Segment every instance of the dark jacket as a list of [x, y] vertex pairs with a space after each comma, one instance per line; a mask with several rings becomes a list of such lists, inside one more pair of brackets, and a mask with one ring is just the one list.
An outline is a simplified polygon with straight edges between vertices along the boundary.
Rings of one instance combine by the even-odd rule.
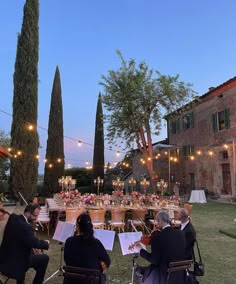
[[[101, 270], [101, 261], [105, 262], [107, 269], [110, 265], [110, 258], [101, 242], [95, 238], [86, 239], [81, 235], [77, 235], [79, 236], [74, 236], [67, 239], [65, 243], [64, 256], [65, 264], [69, 266], [73, 266], [77, 267], [94, 269]], [[65, 283], [78, 283], [79, 280], [74, 280], [70, 280]], [[79, 283], [82, 283], [81, 280]]]
[[40, 240], [35, 236], [32, 227], [26, 220], [23, 215], [11, 214], [5, 228], [3, 238], [0, 249], [0, 271], [7, 276], [11, 278], [19, 280], [23, 280], [25, 275], [26, 270], [29, 268], [30, 258], [32, 252], [32, 248], [44, 249], [48, 249], [48, 244], [46, 241]]
[[[167, 227], [159, 233], [154, 236], [151, 241], [151, 253], [150, 253], [143, 249], [140, 250], [140, 255], [148, 261], [155, 267], [159, 270], [159, 283], [164, 283], [169, 263], [173, 261], [179, 261], [185, 259], [185, 250], [186, 244], [184, 235], [182, 231], [175, 230], [170, 227]], [[178, 284], [182, 282], [176, 280], [174, 283]], [[149, 283], [154, 283], [153, 281]], [[182, 274], [181, 277], [182, 279]]]
[[192, 259], [193, 257], [193, 249], [196, 238], [196, 232], [191, 222], [190, 222], [184, 227], [183, 231], [185, 235], [186, 243], [186, 251], [185, 253], [186, 259]]

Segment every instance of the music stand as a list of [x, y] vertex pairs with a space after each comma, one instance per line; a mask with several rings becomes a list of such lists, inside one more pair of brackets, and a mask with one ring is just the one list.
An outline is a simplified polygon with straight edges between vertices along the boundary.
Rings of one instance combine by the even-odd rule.
[[136, 260], [138, 257], [138, 256], [136, 253], [132, 258], [132, 274], [131, 278], [132, 276], [131, 281], [129, 284], [133, 284], [134, 283], [134, 279], [135, 269], [137, 265]]
[[75, 228], [75, 227], [74, 223], [58, 221], [58, 223], [54, 234], [53, 239], [59, 241], [59, 244], [61, 244], [61, 250], [59, 267], [54, 273], [45, 280], [44, 280], [43, 284], [47, 282], [59, 273], [59, 276], [62, 276], [64, 271], [63, 272], [62, 257], [62, 253], [64, 249], [64, 247], [63, 245], [68, 237], [72, 236], [74, 232]]

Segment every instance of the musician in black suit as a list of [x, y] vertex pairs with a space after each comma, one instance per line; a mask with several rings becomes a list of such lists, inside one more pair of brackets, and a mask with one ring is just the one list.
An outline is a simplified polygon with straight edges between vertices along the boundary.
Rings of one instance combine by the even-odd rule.
[[[65, 243], [64, 252], [64, 258], [66, 266], [72, 266], [76, 267], [93, 269], [100, 270], [100, 279], [99, 284], [102, 284], [106, 283], [106, 279], [105, 274], [101, 272], [104, 268], [108, 268], [110, 265], [110, 258], [102, 243], [94, 237], [93, 225], [90, 217], [88, 213], [83, 213], [78, 216], [76, 223], [76, 232], [74, 236], [68, 238]], [[78, 284], [76, 283], [85, 284], [89, 283], [85, 280], [71, 279], [66, 280], [66, 284]]]
[[[151, 242], [151, 253], [142, 248], [140, 250], [140, 256], [147, 260], [147, 261], [151, 263], [151, 266], [143, 271], [144, 274], [142, 278], [141, 283], [145, 283], [150, 284], [155, 283], [160, 284], [164, 283], [167, 275], [167, 269], [170, 262], [175, 261], [179, 261], [184, 260], [185, 250], [185, 238], [183, 232], [173, 229], [170, 225], [170, 220], [169, 216], [167, 212], [162, 211], [157, 214], [157, 222], [158, 226], [161, 230], [161, 232], [157, 233], [152, 237]], [[170, 280], [168, 283], [182, 284], [184, 277], [183, 273], [178, 273], [178, 276], [176, 273], [174, 281]]]
[[2, 242], [0, 248], [0, 272], [9, 277], [17, 280], [17, 284], [23, 284], [25, 276], [26, 271], [31, 267], [35, 269], [36, 273], [32, 284], [42, 284], [47, 267], [49, 259], [48, 255], [44, 254], [40, 254], [36, 255], [32, 253], [32, 248], [39, 249], [48, 249], [49, 245], [49, 241], [40, 240], [35, 236], [34, 231], [32, 227], [32, 223], [36, 222], [40, 211], [40, 206], [37, 204], [30, 204], [26, 206], [23, 214], [19, 215], [11, 214], [6, 225], [4, 233]]
[[181, 208], [179, 212], [180, 219], [181, 223], [181, 229], [184, 233], [186, 241], [186, 251], [185, 253], [186, 259], [193, 259], [193, 249], [196, 238], [196, 232], [194, 228], [194, 227], [190, 221], [188, 210], [184, 208]]

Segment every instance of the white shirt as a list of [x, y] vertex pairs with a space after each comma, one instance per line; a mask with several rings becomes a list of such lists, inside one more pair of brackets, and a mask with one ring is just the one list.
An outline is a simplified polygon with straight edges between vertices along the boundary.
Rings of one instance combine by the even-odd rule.
[[25, 218], [25, 219], [28, 224], [30, 224], [28, 220], [24, 214], [21, 215]]

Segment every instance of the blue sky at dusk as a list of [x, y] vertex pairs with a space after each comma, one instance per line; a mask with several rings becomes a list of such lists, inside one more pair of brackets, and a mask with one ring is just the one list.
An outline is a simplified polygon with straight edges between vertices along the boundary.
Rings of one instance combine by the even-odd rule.
[[[207, 92], [209, 87], [221, 84], [236, 75], [236, 54], [235, 50], [236, 42], [235, 20], [236, 0], [231, 0], [117, 0], [40, 0], [39, 87], [38, 125], [47, 129], [52, 86], [56, 66], [59, 66], [61, 77], [64, 120], [64, 135], [90, 144], [94, 143], [95, 116], [98, 94], [104, 90], [98, 85], [102, 74], [107, 74], [108, 69], [115, 69], [120, 66], [120, 62], [114, 50], [119, 49], [127, 60], [133, 57], [137, 61], [145, 61], [152, 68], [164, 74], [174, 75], [179, 74], [180, 79], [193, 84], [193, 89], [201, 95]], [[0, 129], [10, 132], [12, 117], [2, 112], [12, 113], [13, 85], [13, 78], [17, 41], [17, 35], [21, 29], [23, 13], [24, 0], [0, 0]], [[74, 166], [84, 166], [86, 161], [92, 163], [93, 147], [89, 145], [78, 147], [75, 141], [64, 138], [66, 164], [70, 163]], [[40, 172], [43, 173], [43, 160], [46, 148], [47, 130], [38, 129], [41, 147]], [[118, 148], [113, 148], [114, 151], [105, 150], [105, 161], [112, 163], [119, 160], [115, 155]], [[164, 129], [159, 137], [153, 137], [154, 142], [166, 138], [166, 130]]]

